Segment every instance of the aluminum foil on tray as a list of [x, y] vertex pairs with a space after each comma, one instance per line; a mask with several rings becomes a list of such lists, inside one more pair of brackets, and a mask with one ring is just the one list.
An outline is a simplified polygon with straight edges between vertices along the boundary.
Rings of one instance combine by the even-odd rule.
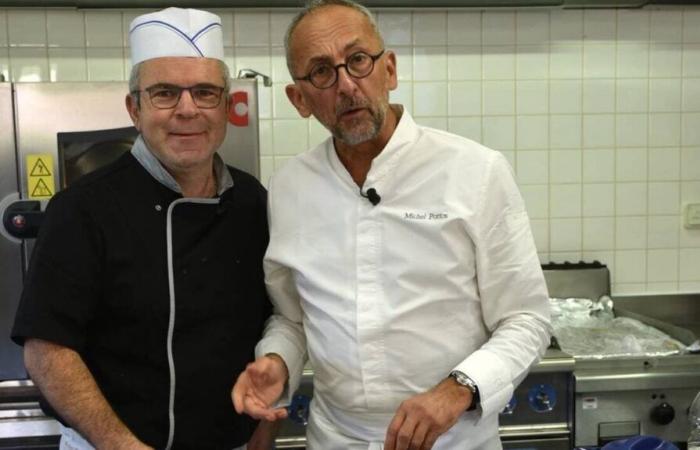
[[608, 297], [602, 297], [598, 302], [583, 298], [550, 298], [552, 321], [554, 336], [562, 351], [581, 359], [598, 359], [632, 357], [667, 356], [684, 353], [686, 345], [664, 333], [635, 319], [624, 317], [615, 317], [613, 310], [613, 301]]

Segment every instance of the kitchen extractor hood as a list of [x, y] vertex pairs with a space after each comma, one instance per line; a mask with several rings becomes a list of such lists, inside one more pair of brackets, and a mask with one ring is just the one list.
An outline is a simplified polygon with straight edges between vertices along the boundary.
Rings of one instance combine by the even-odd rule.
[[[371, 8], [467, 8], [532, 7], [585, 8], [639, 8], [649, 5], [700, 5], [700, 0], [367, 0], [360, 3]], [[86, 8], [161, 8], [172, 6], [203, 8], [299, 8], [304, 0], [125, 0], [0, 0], [0, 7], [63, 7]]]

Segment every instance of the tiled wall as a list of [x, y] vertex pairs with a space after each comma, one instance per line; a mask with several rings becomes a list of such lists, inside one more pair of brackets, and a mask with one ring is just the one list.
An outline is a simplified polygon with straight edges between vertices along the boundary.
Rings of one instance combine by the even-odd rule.
[[[613, 268], [614, 292], [700, 291], [700, 230], [688, 230], [682, 227], [682, 206], [688, 202], [700, 202], [700, 8], [650, 10], [541, 10], [498, 11], [452, 10], [378, 11], [378, 18], [388, 46], [398, 54], [400, 85], [391, 98], [406, 105], [421, 123], [464, 135], [503, 152], [513, 164], [530, 216], [542, 261], [586, 260], [599, 259]], [[0, 9], [0, 72], [16, 81], [125, 80], [129, 72], [127, 32], [130, 19], [144, 11]], [[225, 25], [225, 42], [228, 62], [232, 69], [252, 68], [272, 76], [275, 86], [260, 89], [262, 171], [265, 179], [289, 157], [324, 139], [326, 132], [317, 122], [301, 120], [285, 98], [284, 86], [288, 81], [281, 39], [292, 12], [219, 10]]]

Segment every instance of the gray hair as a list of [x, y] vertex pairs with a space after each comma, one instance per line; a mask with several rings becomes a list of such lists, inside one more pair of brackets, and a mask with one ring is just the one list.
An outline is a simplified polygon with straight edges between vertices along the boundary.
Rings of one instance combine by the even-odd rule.
[[368, 8], [352, 0], [308, 0], [303, 8], [292, 20], [287, 29], [284, 39], [284, 43], [287, 67], [291, 76], [295, 76], [293, 69], [291, 50], [290, 44], [292, 35], [299, 23], [308, 15], [318, 9], [328, 6], [334, 5], [347, 7], [359, 12], [366, 17], [383, 49], [384, 42], [375, 18]]
[[[135, 97], [137, 106], [140, 106], [140, 94], [139, 90], [140, 76], [140, 70], [144, 61], [139, 63], [138, 63], [132, 67], [128, 83], [129, 93], [130, 94]], [[229, 93], [231, 85], [230, 70], [225, 62], [217, 59], [218, 64], [224, 81], [224, 93]]]

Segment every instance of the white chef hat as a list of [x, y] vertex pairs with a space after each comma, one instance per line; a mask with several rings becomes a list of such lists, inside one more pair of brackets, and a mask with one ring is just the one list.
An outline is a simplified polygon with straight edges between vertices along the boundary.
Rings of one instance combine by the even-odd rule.
[[160, 11], [139, 16], [131, 22], [129, 35], [131, 48], [132, 66], [149, 59], [164, 57], [204, 57], [224, 60], [223, 37], [221, 19], [216, 15], [206, 11], [171, 7]]

